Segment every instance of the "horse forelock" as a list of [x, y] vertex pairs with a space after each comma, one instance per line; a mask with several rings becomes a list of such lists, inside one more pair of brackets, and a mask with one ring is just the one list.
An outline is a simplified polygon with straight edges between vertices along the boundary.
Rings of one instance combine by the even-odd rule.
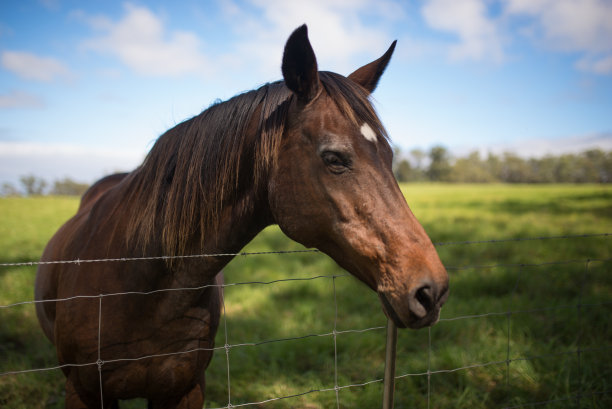
[[331, 72], [324, 71], [319, 73], [322, 84], [327, 94], [336, 104], [341, 113], [352, 122], [352, 125], [359, 129], [365, 124], [373, 130], [377, 138], [381, 138], [385, 141], [389, 142], [389, 137], [376, 112], [370, 100], [370, 93], [361, 86], [341, 75]]
[[[142, 164], [131, 177], [126, 199], [129, 203], [126, 232], [128, 243], [145, 250], [155, 240], [161, 240], [158, 247], [167, 255], [185, 255], [194, 236], [203, 244], [207, 233], [218, 226], [224, 206], [240, 198], [246, 191], [255, 192], [267, 181], [268, 171], [277, 159], [277, 150], [288, 122], [289, 108], [293, 95], [281, 81], [264, 85], [258, 89], [238, 95], [227, 101], [214, 104], [197, 116], [177, 125], [160, 136]], [[386, 133], [375, 112], [364, 89], [346, 78], [334, 73], [320, 72], [321, 82], [327, 95], [333, 99], [341, 113], [358, 127], [365, 123], [386, 139]]]

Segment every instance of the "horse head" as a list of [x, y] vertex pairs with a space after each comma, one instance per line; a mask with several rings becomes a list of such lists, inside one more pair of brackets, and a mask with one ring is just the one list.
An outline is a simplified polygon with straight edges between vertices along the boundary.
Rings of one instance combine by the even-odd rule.
[[332, 73], [318, 71], [316, 57], [308, 39], [306, 26], [302, 26], [291, 35], [286, 44], [283, 57], [282, 70], [285, 83], [294, 95], [289, 110], [289, 120], [281, 141], [268, 187], [268, 198], [274, 220], [289, 237], [309, 247], [315, 247], [332, 257], [338, 264], [378, 293], [385, 313], [399, 327], [419, 328], [437, 323], [440, 309], [448, 294], [448, 276], [430, 239], [411, 211], [392, 173], [392, 151], [383, 128], [367, 97], [375, 88], [393, 53], [395, 41], [382, 57], [358, 69], [347, 77]]

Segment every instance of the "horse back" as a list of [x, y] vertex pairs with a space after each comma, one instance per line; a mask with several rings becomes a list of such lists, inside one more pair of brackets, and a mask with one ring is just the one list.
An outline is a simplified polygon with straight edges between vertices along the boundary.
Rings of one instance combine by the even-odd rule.
[[91, 186], [83, 195], [80, 203], [79, 210], [90, 204], [94, 203], [100, 196], [123, 180], [129, 173], [117, 173], [105, 177], [101, 179]]

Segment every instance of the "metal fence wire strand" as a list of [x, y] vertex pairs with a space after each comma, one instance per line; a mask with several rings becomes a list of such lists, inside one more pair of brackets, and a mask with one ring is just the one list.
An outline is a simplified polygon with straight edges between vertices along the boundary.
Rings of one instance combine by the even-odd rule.
[[228, 403], [227, 408], [233, 407], [231, 401], [231, 385], [230, 362], [230, 349], [231, 347], [229, 343], [228, 333], [227, 316], [225, 301], [225, 286], [221, 286], [221, 297], [223, 312], [224, 337], [225, 343], [223, 347], [225, 353], [226, 363], [227, 377], [227, 381]]
[[338, 310], [337, 298], [336, 287], [336, 278], [335, 275], [332, 279], [333, 286], [334, 306], [334, 314], [333, 331], [334, 353], [334, 386], [336, 399], [336, 403], [337, 409], [340, 409], [340, 405], [338, 383], [338, 361], [337, 357], [338, 353], [337, 344], [337, 332]]
[[[282, 255], [306, 253], [320, 253], [320, 251], [315, 249], [305, 249], [301, 250], [287, 250], [273, 251], [251, 252], [225, 253], [202, 254], [186, 255], [169, 255], [145, 257], [122, 257], [114, 258], [62, 260], [33, 261], [19, 262], [0, 263], [0, 267], [14, 267], [61, 264], [99, 263], [100, 262], [131, 262], [180, 259], [218, 257], [254, 256], [261, 255]], [[513, 242], [534, 241], [566, 239], [609, 237], [612, 233], [595, 233], [593, 234], [569, 235], [540, 237], [496, 239], [469, 241], [439, 242], [433, 243], [437, 247], [460, 245], [493, 244]]]
[[[98, 366], [101, 407], [104, 408], [102, 367], [105, 363], [141, 360], [173, 355], [194, 353], [203, 350], [225, 351], [227, 374], [227, 408], [257, 406], [276, 401], [296, 398], [315, 393], [335, 392], [336, 407], [340, 408], [339, 391], [346, 389], [359, 388], [383, 382], [383, 379], [373, 379], [366, 382], [340, 385], [338, 381], [338, 336], [343, 334], [385, 330], [385, 326], [338, 331], [338, 303], [336, 289], [336, 279], [346, 275], [320, 275], [309, 277], [210, 285], [185, 288], [167, 288], [146, 292], [130, 292], [84, 296], [80, 295], [61, 299], [38, 301], [22, 301], [0, 306], [0, 310], [24, 305], [48, 302], [61, 302], [82, 298], [98, 298], [99, 311], [98, 322], [98, 354], [95, 362], [38, 368], [28, 368], [0, 373], [0, 377], [24, 375], [37, 372], [52, 371], [68, 367]], [[585, 302], [584, 290], [594, 263], [612, 262], [611, 258], [572, 260], [556, 260], [537, 263], [449, 266], [446, 270], [476, 270], [509, 267], [518, 269], [508, 306], [505, 311], [493, 311], [442, 318], [440, 322], [478, 319], [505, 315], [507, 343], [505, 359], [470, 364], [448, 369], [432, 369], [432, 330], [428, 327], [427, 371], [418, 373], [404, 373], [395, 376], [395, 380], [410, 377], [423, 376], [427, 378], [426, 400], [428, 408], [432, 406], [433, 395], [431, 385], [432, 376], [491, 366], [505, 365], [506, 385], [510, 387], [511, 363], [575, 355], [578, 363], [578, 391], [564, 397], [512, 406], [507, 406], [503, 409], [541, 406], [549, 403], [568, 402], [573, 401], [578, 409], [585, 398], [602, 396], [612, 393], [612, 387], [601, 391], [583, 391], [583, 367], [582, 356], [586, 353], [601, 353], [604, 357], [612, 352], [612, 343], [590, 348], [583, 345], [583, 313], [586, 308], [599, 308], [612, 305], [612, 300], [598, 303]], [[213, 348], [203, 348], [130, 358], [101, 357], [101, 338], [103, 334], [102, 312], [103, 298], [118, 296], [146, 296], [162, 292], [179, 291], [198, 291], [213, 286], [220, 286], [223, 295], [224, 345]], [[332, 331], [327, 333], [315, 333], [279, 339], [270, 339], [257, 342], [229, 344], [228, 326], [224, 292], [225, 287], [248, 285], [272, 285], [283, 282], [311, 281], [331, 278], [333, 294], [334, 321]], [[306, 339], [313, 337], [332, 337], [334, 353], [334, 387], [307, 390], [299, 393], [252, 402], [232, 404], [230, 362], [230, 349], [241, 347], [256, 347], [266, 344]], [[575, 309], [578, 315], [578, 323], [576, 347], [566, 351], [538, 355], [511, 357], [511, 318], [520, 314], [532, 314], [545, 311], [552, 312]], [[574, 264], [583, 264], [581, 282], [577, 304], [559, 305], [548, 307], [521, 309], [513, 305], [513, 300], [525, 268]], [[0, 267], [22, 267], [46, 264], [116, 262], [136, 262], [140, 261], [181, 258], [237, 256], [257, 256], [275, 254], [318, 253], [318, 250], [292, 250], [286, 251], [252, 252], [128, 258], [113, 258], [89, 260], [64, 260], [0, 263]], [[593, 234], [448, 242], [435, 243], [436, 246], [471, 245], [546, 240], [580, 239], [611, 236], [612, 232]]]
[[101, 332], [102, 326], [102, 300], [103, 296], [99, 294], [99, 303], [98, 310], [99, 308], [98, 321], [98, 336], [97, 359], [96, 363], [98, 368], [99, 377], [100, 395], [100, 399], [101, 409], [105, 409], [104, 402], [103, 384], [102, 373], [102, 367], [104, 363], [101, 358], [101, 336], [102, 330]]

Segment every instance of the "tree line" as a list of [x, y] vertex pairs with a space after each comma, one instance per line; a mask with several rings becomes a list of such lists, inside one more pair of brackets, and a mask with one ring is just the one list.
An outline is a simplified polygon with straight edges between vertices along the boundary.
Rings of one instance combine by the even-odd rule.
[[491, 153], [483, 157], [478, 151], [474, 151], [465, 156], [454, 158], [444, 146], [434, 146], [427, 152], [416, 148], [406, 154], [396, 148], [393, 167], [394, 173], [399, 182], [412, 182], [423, 181], [461, 183], [612, 183], [612, 151], [607, 152], [600, 149], [593, 149], [574, 154], [550, 155], [539, 158], [524, 158], [509, 152], [498, 155]]
[[19, 186], [16, 186], [12, 183], [7, 182], [2, 184], [0, 188], [0, 196], [8, 197], [13, 196], [38, 196], [47, 195], [80, 196], [89, 188], [89, 184], [75, 181], [67, 177], [63, 179], [57, 180], [50, 184], [43, 178], [31, 174], [19, 177]]
[[[612, 183], [612, 151], [607, 152], [600, 149], [592, 149], [576, 154], [550, 155], [539, 158], [524, 158], [509, 152], [498, 155], [490, 153], [483, 157], [478, 151], [474, 151], [465, 156], [454, 158], [444, 146], [434, 146], [427, 152], [416, 148], [406, 153], [396, 147], [393, 165], [393, 171], [398, 181], [403, 182], [494, 183]], [[0, 196], [24, 196], [57, 195], [80, 196], [88, 189], [89, 184], [75, 181], [68, 177], [48, 183], [45, 179], [34, 175], [20, 176], [18, 187], [11, 183], [4, 183], [0, 188]]]

